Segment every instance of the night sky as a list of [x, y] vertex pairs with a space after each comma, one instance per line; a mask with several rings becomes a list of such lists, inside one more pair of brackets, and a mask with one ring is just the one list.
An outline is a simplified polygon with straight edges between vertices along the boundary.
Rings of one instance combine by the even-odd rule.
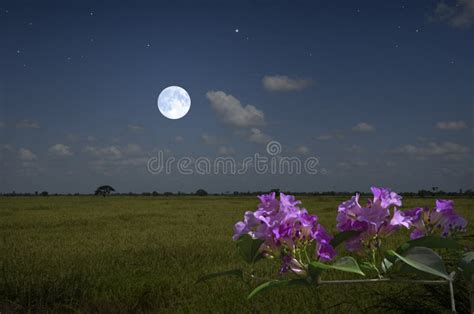
[[[371, 185], [390, 187], [398, 191], [414, 191], [435, 186], [448, 191], [473, 188], [474, 167], [472, 155], [473, 143], [474, 1], [276, 1], [190, 1], [110, 2], [64, 1], [0, 1], [0, 192], [30, 192], [47, 190], [51, 193], [91, 192], [100, 184], [111, 184], [118, 192], [167, 191], [194, 191], [199, 188], [214, 192], [280, 189], [294, 191], [339, 190], [368, 190]], [[161, 150], [168, 156], [210, 157], [230, 156], [238, 160], [256, 153], [264, 154], [268, 140], [278, 141], [283, 147], [282, 155], [300, 157], [317, 156], [320, 162], [318, 175], [257, 175], [251, 171], [245, 175], [153, 175], [147, 172], [147, 160]], [[160, 91], [171, 84], [186, 88], [192, 100], [190, 112], [180, 120], [170, 120], [161, 115], [156, 102]]]

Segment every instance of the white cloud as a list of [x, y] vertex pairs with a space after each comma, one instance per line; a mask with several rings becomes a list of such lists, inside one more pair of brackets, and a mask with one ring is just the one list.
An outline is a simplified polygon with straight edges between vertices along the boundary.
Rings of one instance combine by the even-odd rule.
[[206, 96], [210, 102], [212, 107], [220, 119], [225, 123], [234, 127], [240, 127], [238, 128], [266, 125], [265, 120], [264, 113], [252, 105], [243, 106], [238, 99], [231, 95], [226, 94], [222, 91], [208, 91]]
[[49, 148], [49, 152], [54, 155], [61, 157], [63, 157], [72, 156], [73, 154], [70, 147], [66, 145], [62, 144], [55, 144]]
[[226, 156], [233, 155], [235, 154], [235, 150], [231, 147], [225, 146], [220, 146], [218, 149], [217, 153], [220, 155]]
[[38, 122], [37, 121], [29, 120], [25, 119], [25, 120], [20, 121], [16, 124], [16, 128], [39, 128], [40, 126]]
[[474, 0], [458, 0], [455, 5], [449, 5], [442, 1], [437, 4], [435, 10], [432, 20], [444, 22], [450, 25], [455, 28], [469, 28], [474, 22]]
[[129, 124], [128, 127], [129, 130], [133, 132], [140, 132], [144, 130], [144, 127], [140, 125], [137, 125]]
[[309, 148], [303, 145], [299, 146], [298, 146], [295, 151], [297, 154], [306, 155], [310, 152]]
[[341, 132], [338, 132], [334, 133], [322, 134], [316, 137], [316, 140], [322, 141], [326, 141], [334, 139], [340, 139], [344, 138], [344, 136]]
[[315, 139], [323, 141], [329, 140], [334, 138], [334, 136], [330, 134], [325, 134], [317, 136], [317, 138]]
[[254, 128], [252, 128], [248, 137], [248, 141], [261, 144], [265, 144], [269, 142], [272, 138], [268, 135], [263, 133], [260, 129]]
[[141, 146], [140, 146], [136, 144], [128, 144], [128, 145], [122, 148], [121, 151], [123, 154], [128, 155], [138, 155], [143, 154], [143, 150], [142, 150]]
[[355, 132], [371, 132], [375, 131], [375, 127], [365, 122], [360, 122], [351, 129]]
[[86, 146], [84, 150], [84, 152], [88, 153], [91, 155], [98, 157], [105, 158], [118, 159], [122, 157], [122, 153], [118, 147], [116, 146], [108, 146], [100, 148], [98, 147], [90, 146]]
[[144, 154], [143, 150], [141, 146], [136, 144], [129, 144], [125, 146], [118, 146], [114, 145], [102, 147], [91, 146], [89, 145], [85, 147], [83, 151], [89, 155], [104, 159], [115, 160], [121, 159], [126, 157], [137, 156]]
[[293, 78], [283, 75], [275, 75], [271, 76], [267, 75], [262, 80], [263, 86], [267, 91], [276, 92], [282, 92], [299, 91], [304, 89], [312, 85], [313, 83], [312, 79]]
[[19, 159], [22, 161], [33, 161], [37, 159], [37, 157], [31, 150], [24, 148], [20, 148], [18, 152]]
[[184, 137], [180, 136], [176, 136], [174, 139], [175, 143], [180, 143], [184, 142]]
[[201, 140], [203, 144], [208, 145], [219, 145], [224, 144], [227, 142], [225, 138], [211, 135], [205, 134], [204, 133], [201, 137]]
[[446, 121], [444, 122], [439, 122], [436, 124], [436, 128], [442, 130], [460, 130], [468, 128], [464, 121]]
[[449, 142], [445, 142], [440, 144], [432, 142], [427, 145], [422, 147], [409, 144], [402, 146], [395, 150], [396, 153], [404, 154], [414, 156], [423, 159], [427, 157], [434, 156], [442, 156], [448, 159], [452, 159], [452, 160], [464, 158], [470, 151], [469, 147], [464, 146], [456, 143]]

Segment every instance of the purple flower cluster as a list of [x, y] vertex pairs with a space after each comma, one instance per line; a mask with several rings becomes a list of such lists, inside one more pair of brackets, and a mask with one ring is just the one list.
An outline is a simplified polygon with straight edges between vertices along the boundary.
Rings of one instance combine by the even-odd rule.
[[330, 243], [331, 237], [318, 222], [318, 217], [308, 213], [306, 209], [298, 207], [301, 203], [292, 196], [281, 193], [279, 200], [274, 193], [259, 196], [260, 202], [255, 212], [249, 211], [245, 212], [243, 221], [237, 222], [234, 227], [234, 231], [233, 240], [238, 240], [242, 235], [247, 234], [251, 235], [254, 239], [260, 239], [264, 241], [260, 249], [263, 254], [268, 257], [281, 257], [283, 262], [281, 271], [284, 272], [290, 269], [297, 274], [305, 268], [301, 256], [302, 254], [306, 254], [306, 249], [313, 245], [316, 257], [322, 261], [330, 261], [336, 254], [336, 252]]
[[[337, 230], [342, 231], [356, 230], [360, 232], [358, 236], [354, 237], [346, 242], [346, 248], [350, 251], [357, 251], [365, 247], [372, 249], [380, 245], [380, 238], [390, 235], [402, 226], [408, 228], [410, 227], [410, 218], [406, 216], [403, 212], [398, 210], [395, 206], [402, 206], [401, 196], [386, 188], [382, 188], [372, 187], [373, 199], [368, 201], [366, 206], [362, 207], [359, 203], [359, 194], [357, 194], [347, 201], [340, 204], [338, 208], [337, 223]], [[391, 213], [390, 207], [393, 207], [393, 216]]]
[[[403, 212], [396, 208], [402, 205], [401, 196], [387, 188], [382, 188], [372, 187], [373, 199], [368, 201], [367, 205], [363, 207], [359, 204], [359, 194], [357, 194], [347, 201], [340, 204], [338, 208], [337, 223], [337, 229], [340, 231], [347, 231], [351, 230], [360, 231], [359, 235], [350, 239], [346, 243], [346, 248], [350, 251], [358, 251], [364, 247], [373, 249], [379, 246], [381, 238], [385, 237], [391, 234], [401, 227], [412, 228], [415, 230], [411, 233], [411, 239], [415, 239], [423, 236], [435, 234], [437, 230], [441, 230], [441, 235], [444, 237], [459, 232], [465, 231], [467, 223], [465, 219], [454, 212], [454, 203], [450, 200], [437, 200], [435, 209], [423, 208], [417, 208]], [[393, 207], [393, 215], [391, 212], [390, 207]]]
[[[281, 193], [278, 199], [275, 193], [258, 196], [260, 201], [255, 211], [246, 211], [243, 220], [236, 223], [234, 227], [233, 241], [237, 241], [242, 235], [249, 235], [254, 239], [262, 240], [259, 250], [265, 257], [281, 259], [280, 273], [289, 272], [302, 276], [306, 276], [308, 272], [308, 265], [314, 258], [324, 262], [331, 261], [337, 254], [331, 243], [332, 238], [318, 221], [318, 217], [309, 214], [307, 210], [299, 207], [301, 203], [292, 196]], [[451, 236], [466, 230], [467, 220], [455, 213], [453, 200], [437, 200], [435, 208], [416, 208], [406, 211], [402, 211], [398, 209], [402, 204], [402, 197], [396, 193], [387, 188], [372, 187], [373, 198], [368, 200], [365, 206], [359, 204], [359, 193], [338, 206], [337, 228], [340, 232], [351, 231], [357, 231], [357, 235], [345, 241], [346, 247], [349, 251], [359, 251], [363, 249], [372, 251], [372, 258], [375, 266], [376, 260], [376, 252], [380, 247], [383, 239], [403, 227], [412, 230], [411, 239], [415, 239], [423, 236], [439, 234], [444, 237]]]
[[457, 232], [464, 232], [467, 225], [467, 220], [455, 213], [454, 208], [454, 202], [451, 200], [437, 200], [436, 205], [434, 209], [426, 208], [415, 208], [406, 212], [406, 216], [410, 217], [411, 223], [415, 230], [410, 235], [410, 239], [415, 239], [440, 232], [443, 237], [453, 235]]

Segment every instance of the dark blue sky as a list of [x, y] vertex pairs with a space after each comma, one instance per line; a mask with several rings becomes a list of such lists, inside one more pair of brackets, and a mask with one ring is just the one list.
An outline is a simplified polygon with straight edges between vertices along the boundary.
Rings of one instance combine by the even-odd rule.
[[[0, 1], [0, 172], [0, 191], [90, 192], [99, 184], [111, 184], [119, 191], [193, 191], [201, 187], [214, 192], [228, 191], [265, 190], [276, 187], [291, 190], [367, 190], [372, 185], [385, 185], [404, 191], [438, 186], [446, 190], [473, 188], [473, 110], [474, 0], [456, 1], [180, 1], [122, 2]], [[317, 156], [320, 161], [318, 175], [258, 175], [251, 172], [243, 176], [207, 175], [150, 175], [146, 169], [147, 159], [161, 149], [169, 156], [231, 156], [238, 160], [258, 152], [264, 154], [268, 140], [281, 142], [284, 156]], [[160, 90], [171, 85], [179, 85], [187, 90], [192, 100], [191, 111], [181, 120], [167, 120], [157, 109], [156, 100]]]

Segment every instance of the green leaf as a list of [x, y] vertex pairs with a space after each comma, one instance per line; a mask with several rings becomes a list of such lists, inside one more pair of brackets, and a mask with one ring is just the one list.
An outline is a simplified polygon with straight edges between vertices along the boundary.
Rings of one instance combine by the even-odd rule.
[[258, 239], [253, 239], [250, 235], [246, 234], [240, 237], [237, 242], [237, 246], [241, 255], [246, 262], [251, 264], [264, 257], [258, 251], [261, 245], [265, 241]]
[[361, 270], [357, 262], [353, 257], [348, 256], [338, 259], [333, 265], [332, 263], [332, 268], [338, 270], [360, 274], [360, 275], [365, 276], [365, 275]]
[[209, 274], [199, 277], [197, 281], [195, 282], [198, 283], [203, 282], [213, 278], [224, 276], [236, 276], [241, 278], [242, 280], [243, 278], [243, 273], [242, 269], [234, 269], [232, 270], [231, 270], [219, 272]]
[[275, 288], [279, 287], [283, 287], [297, 285], [309, 286], [309, 284], [306, 280], [301, 278], [302, 279], [294, 279], [278, 280], [274, 280], [266, 282], [258, 286], [248, 295], [247, 299], [250, 299], [264, 291]]
[[413, 240], [411, 240], [401, 245], [396, 251], [398, 254], [402, 254], [408, 250], [414, 247], [424, 247], [436, 249], [438, 248], [447, 249], [458, 250], [462, 250], [463, 247], [456, 241], [452, 239], [439, 237], [435, 236], [426, 236]]
[[[396, 253], [403, 255], [407, 251], [415, 247], [425, 247], [435, 249], [443, 249], [458, 250], [462, 250], [463, 246], [456, 241], [452, 239], [445, 238], [434, 236], [427, 236], [408, 241], [400, 246], [396, 249]], [[396, 262], [397, 258], [394, 255], [386, 257], [392, 264]]]
[[319, 269], [319, 274], [323, 270], [329, 269], [333, 269], [346, 272], [355, 273], [360, 275], [365, 276], [365, 275], [361, 270], [356, 260], [350, 256], [346, 256], [339, 259], [332, 264], [327, 264], [316, 261], [311, 262], [309, 265], [309, 269], [310, 273], [315, 272]]
[[341, 244], [345, 241], [356, 236], [360, 234], [360, 231], [350, 230], [348, 231], [341, 232], [337, 234], [336, 234], [330, 242], [331, 245], [335, 248]]
[[474, 274], [474, 252], [468, 252], [464, 254], [459, 263], [459, 267], [462, 271], [463, 274], [467, 280], [471, 280], [471, 279]]
[[382, 271], [386, 273], [392, 268], [393, 264], [388, 258], [384, 258], [381, 263], [381, 265]]
[[414, 247], [405, 252], [403, 256], [392, 250], [386, 252], [389, 254], [396, 256], [400, 260], [406, 264], [420, 271], [424, 272], [450, 280], [450, 278], [446, 271], [443, 261], [439, 255], [431, 249], [424, 247]]

